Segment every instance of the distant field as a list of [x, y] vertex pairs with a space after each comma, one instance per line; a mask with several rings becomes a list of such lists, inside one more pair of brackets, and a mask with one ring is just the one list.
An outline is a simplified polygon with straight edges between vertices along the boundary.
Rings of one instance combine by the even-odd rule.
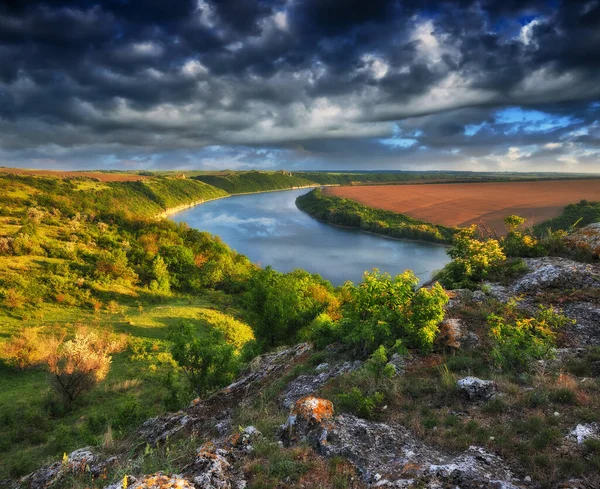
[[29, 175], [52, 176], [62, 178], [74, 178], [79, 177], [92, 178], [102, 182], [113, 182], [136, 181], [142, 180], [147, 177], [141, 175], [130, 173], [121, 173], [85, 171], [72, 171], [38, 170], [7, 168], [0, 168], [0, 173], [4, 173], [24, 175]]
[[559, 216], [566, 205], [584, 200], [600, 201], [600, 179], [597, 180], [567, 180], [553, 181], [447, 184], [393, 185], [331, 187], [324, 190], [326, 194], [353, 199], [365, 205], [404, 214], [416, 219], [448, 226], [464, 226], [481, 223], [500, 234], [505, 232], [503, 218], [514, 213], [526, 218], [531, 225]]

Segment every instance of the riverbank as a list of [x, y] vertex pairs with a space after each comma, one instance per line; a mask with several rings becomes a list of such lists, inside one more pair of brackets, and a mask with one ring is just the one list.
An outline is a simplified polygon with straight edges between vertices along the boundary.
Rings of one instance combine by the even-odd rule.
[[307, 188], [334, 187], [340, 186], [336, 184], [323, 185], [315, 184], [316, 185], [299, 186], [281, 189], [266, 190], [262, 191], [244, 192], [230, 194], [208, 199], [201, 200], [192, 202], [188, 204], [183, 204], [166, 210], [158, 214], [155, 218], [166, 218], [177, 213], [211, 201], [218, 200], [234, 196], [249, 195], [296, 190]]

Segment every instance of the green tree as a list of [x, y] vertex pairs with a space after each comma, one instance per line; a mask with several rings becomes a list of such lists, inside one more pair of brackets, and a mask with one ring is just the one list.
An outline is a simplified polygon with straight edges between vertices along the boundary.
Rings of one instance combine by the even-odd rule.
[[363, 281], [357, 285], [348, 283], [344, 286], [351, 300], [343, 307], [342, 330], [342, 339], [364, 354], [372, 352], [380, 345], [391, 347], [396, 345], [399, 340], [408, 347], [416, 347], [426, 352], [430, 349], [438, 332], [438, 324], [442, 321], [444, 314], [444, 306], [448, 300], [448, 296], [440, 285], [436, 284], [429, 289], [423, 288], [417, 289], [418, 278], [409, 270], [393, 278], [388, 274], [374, 269], [371, 273], [365, 272]]
[[476, 237], [477, 225], [462, 230], [454, 236], [453, 246], [447, 252], [453, 260], [438, 274], [437, 278], [446, 288], [473, 288], [479, 282], [483, 280], [493, 271], [497, 270], [506, 259], [499, 242], [494, 239], [483, 240]]
[[200, 396], [204, 395], [231, 382], [239, 370], [239, 362], [234, 345], [228, 344], [224, 336], [220, 331], [212, 329], [200, 333], [188, 322], [183, 322], [178, 325], [170, 328], [169, 337], [171, 344], [170, 352], [173, 358], [178, 364], [186, 376], [192, 389]]
[[154, 259], [152, 263], [152, 268], [153, 280], [151, 281], [150, 288], [161, 292], [170, 292], [170, 275], [166, 264], [161, 256], [157, 255]]
[[266, 347], [270, 347], [295, 341], [300, 330], [316, 318], [320, 313], [325, 312], [335, 314], [339, 304], [330, 283], [324, 280], [319, 275], [312, 275], [302, 270], [297, 270], [284, 274], [267, 267], [259, 272], [250, 280], [249, 289], [246, 295], [246, 304], [252, 312], [254, 329], [258, 341]]
[[165, 264], [170, 275], [171, 284], [178, 289], [185, 289], [189, 287], [190, 282], [193, 278], [197, 270], [195, 262], [194, 254], [190, 248], [180, 245], [171, 245], [161, 247], [160, 254], [163, 258]]

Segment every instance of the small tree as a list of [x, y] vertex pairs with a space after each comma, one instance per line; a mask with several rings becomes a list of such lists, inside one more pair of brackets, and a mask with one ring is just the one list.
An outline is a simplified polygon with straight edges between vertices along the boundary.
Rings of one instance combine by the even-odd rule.
[[111, 359], [110, 353], [118, 349], [116, 342], [108, 342], [93, 333], [77, 333], [74, 339], [66, 341], [61, 338], [54, 338], [49, 341], [49, 351], [46, 361], [52, 376], [52, 384], [67, 406], [71, 406], [81, 394], [91, 390], [106, 377], [110, 369]]
[[186, 376], [193, 390], [200, 396], [208, 393], [231, 382], [238, 371], [239, 363], [235, 350], [235, 346], [227, 343], [224, 336], [220, 331], [212, 329], [202, 333], [197, 332], [189, 322], [183, 322], [169, 330], [169, 338], [172, 343], [171, 348], [171, 354]]
[[444, 306], [448, 300], [448, 296], [440, 285], [436, 284], [429, 289], [416, 287], [418, 280], [412, 272], [408, 271], [393, 278], [387, 273], [382, 274], [375, 268], [372, 273], [365, 272], [363, 282], [357, 285], [350, 283], [344, 286], [351, 300], [343, 308], [342, 329], [342, 340], [352, 345], [365, 355], [372, 352], [380, 345], [392, 348], [400, 339], [402, 344], [426, 351], [430, 349], [438, 332], [438, 324], [442, 321], [444, 314]]
[[446, 288], [458, 288], [463, 287], [472, 288], [476, 283], [485, 279], [490, 273], [498, 268], [506, 259], [505, 255], [498, 241], [494, 239], [482, 240], [476, 238], [477, 226], [473, 225], [470, 227], [462, 230], [455, 235], [453, 245], [447, 252], [453, 260], [438, 274], [437, 278]]
[[170, 275], [166, 265], [163, 259], [159, 254], [154, 259], [152, 263], [152, 273], [154, 277], [150, 285], [151, 290], [154, 290], [167, 293], [170, 292]]
[[90, 390], [106, 377], [109, 371], [111, 362], [111, 354], [122, 349], [126, 343], [123, 335], [118, 336], [108, 332], [102, 335], [82, 329], [78, 331], [73, 339], [66, 340], [66, 334], [42, 335], [41, 328], [29, 328], [23, 330], [8, 341], [4, 350], [3, 359], [9, 365], [21, 368], [28, 368], [46, 365], [51, 375], [51, 385], [64, 401], [67, 407], [71, 406], [81, 394]]

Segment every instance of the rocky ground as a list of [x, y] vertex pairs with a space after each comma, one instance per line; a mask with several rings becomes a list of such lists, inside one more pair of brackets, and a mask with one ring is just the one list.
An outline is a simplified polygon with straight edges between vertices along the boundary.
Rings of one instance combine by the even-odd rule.
[[[492, 445], [475, 442], [465, 450], [451, 450], [436, 442], [435, 436], [424, 436], [394, 416], [385, 415], [378, 421], [363, 419], [347, 413], [337, 413], [333, 401], [318, 396], [322, 389], [340, 377], [361, 369], [361, 361], [344, 360], [334, 351], [323, 361], [299, 375], [289, 375], [294, 368], [305, 365], [314, 353], [307, 343], [256, 358], [249, 370], [234, 383], [205, 400], [198, 400], [182, 411], [149, 420], [140, 427], [136, 438], [124, 452], [109, 454], [89, 448], [80, 449], [16, 482], [5, 482], [7, 487], [35, 489], [67, 486], [80, 475], [106, 481], [98, 486], [113, 489], [156, 489], [162, 488], [242, 489], [251, 483], [246, 467], [258, 443], [274, 444], [277, 451], [296, 446], [306, 447], [317, 457], [347, 459], [357, 473], [352, 487], [502, 488], [569, 487], [581, 489], [598, 487], [598, 478], [574, 477], [549, 486], [528, 476], [529, 467], [520, 465], [518, 458], [505, 460], [491, 449]], [[534, 310], [538, 304], [549, 304], [560, 309], [575, 322], [564, 332], [554, 368], [560, 370], [565, 363], [580, 356], [591, 347], [600, 345], [600, 265], [578, 262], [564, 258], [526, 258], [527, 272], [507, 285], [487, 282], [480, 291], [454, 290], [442, 332], [453, 337], [446, 342], [456, 350], [477, 348], [482, 341], [480, 328], [474, 326], [464, 314], [465, 307], [473, 309], [492, 300], [503, 302], [518, 296], [520, 309]], [[164, 471], [136, 477], [114, 471], [114, 467], [127, 467], [127, 461], [149, 447], [164, 446], [192, 435], [199, 443], [191, 452], [181, 456], [176, 473]], [[254, 425], [236, 427], [233, 412], [256, 403], [277, 381], [280, 385], [274, 401], [280, 413], [288, 413], [287, 419], [271, 433], [261, 433]], [[478, 412], [481, 406], [497, 398], [507, 397], [506, 388], [492, 380], [468, 376], [458, 380], [454, 386], [463, 410], [459, 414]], [[574, 421], [574, 425], [562, 433], [561, 451], [577, 451], [589, 440], [600, 439], [600, 423]], [[399, 378], [415, 367], [413, 358], [395, 356], [392, 360]], [[512, 394], [533, 388], [512, 386]]]

